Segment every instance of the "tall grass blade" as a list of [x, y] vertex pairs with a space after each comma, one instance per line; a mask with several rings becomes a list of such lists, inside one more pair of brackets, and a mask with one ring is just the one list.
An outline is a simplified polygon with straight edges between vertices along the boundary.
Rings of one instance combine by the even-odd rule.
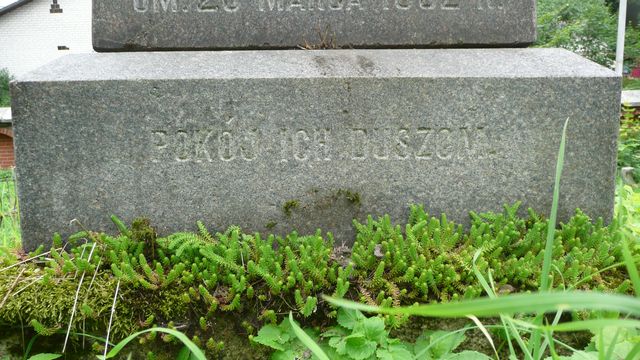
[[550, 287], [549, 275], [551, 270], [553, 250], [553, 245], [555, 237], [555, 231], [559, 201], [560, 191], [560, 182], [563, 170], [566, 144], [566, 135], [569, 122], [569, 119], [567, 119], [564, 126], [556, 165], [555, 181], [554, 185], [552, 205], [551, 211], [549, 219], [546, 240], [544, 257], [540, 285], [540, 291], [548, 291]]
[[500, 359], [492, 337], [491, 336], [486, 328], [478, 318], [472, 315], [471, 315], [467, 317], [472, 320], [488, 341], [490, 344], [496, 356], [496, 359]]
[[494, 299], [483, 298], [458, 302], [423, 305], [416, 305], [407, 307], [385, 308], [324, 296], [325, 300], [337, 306], [368, 312], [395, 315], [421, 316], [439, 318], [458, 318], [473, 315], [477, 317], [490, 317], [505, 314], [509, 315], [520, 314], [541, 313], [572, 310], [600, 310], [627, 313], [634, 316], [640, 316], [640, 299], [628, 296], [590, 292], [572, 291], [574, 292], [554, 292], [510, 295]]
[[623, 256], [628, 273], [633, 285], [636, 296], [640, 296], [640, 276], [638, 272], [638, 269], [635, 262], [628, 245], [627, 238], [622, 239], [622, 248]]
[[558, 360], [560, 359], [556, 351], [555, 346], [554, 340], [551, 332], [549, 331], [548, 330], [545, 334], [547, 340], [549, 344], [549, 349], [553, 360]]
[[292, 312], [290, 312], [289, 318], [292, 328], [294, 332], [298, 338], [318, 359], [323, 360], [330, 360], [329, 358], [315, 341], [309, 337], [307, 333], [299, 327], [293, 318]]
[[[606, 354], [604, 358], [607, 359], [614, 359], [613, 355], [617, 344], [617, 340], [618, 340], [620, 334], [621, 328], [617, 328], [616, 332], [613, 338], [610, 342], [610, 344]], [[604, 353], [604, 349], [600, 349], [600, 353]]]
[[[636, 262], [629, 248], [627, 239], [633, 238], [627, 234], [627, 229], [623, 226], [626, 222], [623, 217], [624, 209], [623, 210], [622, 192], [620, 191], [618, 195], [617, 222], [616, 222], [618, 227], [616, 230], [622, 244], [622, 250], [624, 263], [626, 267], [635, 292], [636, 296], [640, 296], [640, 276], [637, 269]], [[621, 188], [620, 184], [617, 188]]]
[[[607, 327], [628, 328], [635, 328], [640, 329], [640, 320], [626, 319], [615, 319], [598, 319], [570, 322], [554, 325], [552, 325], [537, 327], [543, 330], [550, 330], [556, 332], [572, 332], [589, 330], [594, 331]], [[535, 327], [534, 325], [530, 324], [529, 327]], [[528, 326], [523, 324], [519, 323], [519, 325]]]
[[[511, 338], [513, 336], [523, 352], [526, 356], [528, 360], [532, 359], [530, 353], [523, 339], [510, 321], [502, 315], [499, 316], [504, 329], [509, 349], [511, 354], [514, 354], [515, 352]], [[483, 251], [480, 248], [474, 255], [472, 263], [472, 268], [476, 277], [487, 294], [491, 298], [496, 298], [497, 296], [494, 290], [492, 277], [490, 271], [488, 275], [490, 279], [491, 285], [489, 283], [482, 274], [476, 264], [477, 260]], [[474, 315], [473, 318], [477, 319]]]
[[135, 333], [126, 338], [114, 346], [112, 350], [105, 356], [98, 356], [98, 359], [104, 360], [113, 358], [119, 354], [124, 348], [127, 345], [137, 337], [146, 333], [155, 332], [162, 332], [171, 335], [183, 343], [188, 348], [192, 355], [194, 357], [198, 360], [207, 360], [202, 350], [189, 339], [186, 335], [179, 331], [171, 329], [155, 327]]
[[[539, 291], [544, 292], [551, 290], [550, 276], [552, 264], [553, 250], [553, 246], [555, 238], [560, 192], [560, 183], [563, 171], [566, 143], [566, 136], [569, 120], [567, 119], [564, 125], [557, 159], [551, 212], [549, 217], [542, 270]], [[533, 353], [535, 359], [539, 359], [542, 352], [544, 352], [544, 346], [541, 346], [541, 339], [542, 333], [535, 331], [532, 334], [529, 348]], [[539, 325], [542, 324], [543, 317], [541, 313], [534, 319], [534, 323]]]
[[116, 304], [119, 291], [121, 282], [122, 281], [118, 280], [113, 300], [113, 303], [111, 309], [110, 317], [107, 330], [104, 353], [103, 357], [107, 359], [107, 353], [109, 342], [111, 329], [115, 312]]

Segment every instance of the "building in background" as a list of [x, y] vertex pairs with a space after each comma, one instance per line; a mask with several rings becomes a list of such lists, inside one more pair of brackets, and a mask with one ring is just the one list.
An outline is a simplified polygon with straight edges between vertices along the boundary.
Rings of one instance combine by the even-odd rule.
[[12, 75], [17, 76], [35, 69], [61, 56], [71, 53], [83, 53], [92, 52], [91, 29], [91, 20], [92, 0], [0, 0], [0, 68], [7, 68]]
[[[18, 76], [44, 65], [61, 56], [71, 53], [83, 53], [92, 52], [91, 30], [92, 0], [0, 0], [0, 69], [6, 68], [13, 76]], [[0, 168], [14, 167], [13, 134], [10, 125], [10, 110], [0, 108]]]

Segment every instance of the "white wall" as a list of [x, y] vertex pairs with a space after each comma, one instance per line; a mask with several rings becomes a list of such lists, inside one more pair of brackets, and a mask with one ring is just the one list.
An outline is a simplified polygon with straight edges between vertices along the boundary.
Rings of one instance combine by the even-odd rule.
[[[63, 10], [62, 14], [51, 14], [49, 11], [52, 0], [34, 0], [6, 14], [0, 16], [0, 68], [8, 68], [11, 74], [19, 75], [32, 70], [45, 64], [56, 58], [67, 54], [92, 52], [91, 31], [91, 0], [59, 0], [58, 2]], [[58, 46], [66, 46], [71, 50], [58, 50]]]

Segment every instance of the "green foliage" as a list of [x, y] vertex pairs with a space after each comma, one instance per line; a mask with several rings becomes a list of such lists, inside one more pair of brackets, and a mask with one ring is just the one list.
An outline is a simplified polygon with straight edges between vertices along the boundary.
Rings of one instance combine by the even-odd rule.
[[640, 118], [636, 118], [634, 115], [635, 108], [623, 107], [620, 135], [620, 140], [618, 146], [618, 167], [621, 168], [629, 167], [633, 169], [630, 175], [636, 183], [640, 183]]
[[30, 324], [39, 336], [50, 336], [56, 333], [61, 328], [58, 324], [52, 327], [48, 327], [44, 325], [37, 320], [33, 319], [30, 323]]
[[636, 346], [640, 345], [640, 333], [638, 329], [630, 328], [624, 328], [612, 326], [603, 328], [601, 331], [595, 331], [591, 342], [585, 350], [585, 353], [594, 357], [594, 359], [598, 359], [598, 353], [608, 353], [607, 360], [625, 360]]
[[383, 319], [378, 317], [367, 318], [363, 314], [356, 310], [352, 310], [338, 309], [337, 318], [338, 325], [331, 328], [322, 334], [322, 338], [328, 342], [330, 358], [334, 358], [360, 360], [377, 358], [378, 359], [408, 359], [414, 357], [413, 351], [413, 346], [404, 343], [397, 339], [390, 338]]
[[623, 90], [640, 90], [640, 79], [636, 78], [629, 78], [625, 77], [623, 80]]
[[448, 360], [452, 360], [456, 359], [461, 360], [465, 359], [484, 360], [492, 359], [481, 353], [473, 351], [454, 352], [466, 340], [465, 331], [445, 332], [447, 331], [427, 331], [416, 340], [414, 351], [416, 359], [433, 360], [439, 359]]
[[451, 333], [440, 331], [428, 331], [418, 338], [415, 344], [406, 343], [390, 336], [383, 319], [379, 317], [366, 317], [360, 311], [340, 308], [337, 313], [337, 324], [329, 328], [319, 336], [313, 329], [300, 329], [291, 317], [285, 320], [279, 325], [265, 325], [251, 341], [273, 349], [272, 359], [297, 359], [302, 357], [307, 348], [312, 349], [315, 358], [355, 360], [375, 359], [388, 360], [421, 359], [427, 360], [436, 359], [490, 359], [486, 355], [476, 352], [469, 351], [458, 353], [453, 353], [465, 339], [464, 332], [457, 332]]
[[626, 229], [634, 236], [640, 240], [640, 187], [633, 187], [629, 185], [618, 184], [618, 190], [617, 188], [618, 195], [616, 199], [616, 215], [620, 217], [617, 221], [622, 222], [618, 225]]
[[0, 107], [9, 107], [11, 101], [9, 89], [9, 84], [13, 77], [9, 73], [7, 69], [0, 69]]
[[[285, 318], [279, 325], [267, 324], [260, 329], [257, 336], [250, 336], [250, 340], [255, 343], [268, 347], [274, 350], [271, 356], [271, 359], [283, 360], [288, 359], [294, 360], [302, 357], [307, 348], [297, 337], [291, 323], [289, 318]], [[318, 339], [317, 333], [306, 328], [305, 332], [314, 339]]]
[[0, 170], [0, 256], [5, 259], [14, 250], [20, 247], [21, 239], [20, 233], [19, 208], [16, 194], [15, 179], [12, 170]]
[[[546, 47], [561, 47], [578, 53], [594, 61], [606, 66], [611, 66], [615, 60], [615, 52], [617, 29], [617, 17], [606, 4], [604, 0], [541, 0], [537, 2], [538, 20], [538, 45]], [[628, 59], [634, 62], [640, 58], [640, 33], [636, 28], [629, 27], [626, 36], [626, 46], [625, 53]]]
[[[534, 290], [540, 285], [538, 281], [543, 263], [547, 221], [530, 209], [526, 220], [518, 217], [519, 203], [507, 208], [500, 214], [471, 214], [472, 220], [470, 231], [466, 232], [461, 227], [447, 220], [445, 216], [439, 218], [431, 217], [419, 206], [412, 206], [408, 225], [404, 228], [392, 225], [387, 216], [376, 220], [370, 217], [365, 224], [355, 223], [358, 232], [353, 254], [356, 281], [361, 289], [361, 301], [374, 305], [410, 303], [417, 301], [429, 301], [433, 299], [444, 301], [478, 297], [483, 291], [481, 285], [477, 283], [471, 266], [475, 251], [482, 251], [477, 263], [481, 272], [486, 273], [490, 268], [497, 287], [508, 292]], [[601, 221], [594, 223], [583, 213], [578, 210], [572, 219], [555, 232], [552, 267], [557, 270], [553, 277], [554, 285], [563, 288], [571, 287], [583, 279], [591, 277], [588, 287], [616, 288], [622, 281], [614, 271], [610, 274], [597, 274], [599, 270], [622, 260], [621, 244]], [[376, 299], [369, 294], [385, 293]]]
[[[573, 353], [568, 359], [575, 359], [579, 357], [603, 359], [636, 359], [640, 354], [640, 342], [636, 336], [640, 321], [635, 320], [640, 314], [640, 298], [623, 295], [615, 295], [596, 292], [550, 291], [555, 283], [548, 276], [551, 265], [566, 241], [565, 235], [569, 234], [569, 242], [580, 245], [584, 239], [602, 239], [603, 233], [590, 232], [593, 228], [577, 216], [558, 231], [548, 225], [543, 264], [544, 269], [540, 276], [540, 293], [497, 296], [492, 268], [486, 271], [486, 278], [478, 268], [477, 260], [485, 248], [478, 249], [473, 258], [473, 269], [479, 283], [488, 294], [486, 298], [442, 304], [415, 305], [401, 308], [357, 303], [345, 300], [325, 297], [333, 305], [349, 309], [392, 315], [414, 315], [430, 317], [471, 317], [479, 328], [483, 330], [497, 355], [496, 349], [490, 335], [477, 317], [499, 316], [502, 323], [502, 331], [508, 342], [510, 360], [522, 355], [527, 359], [541, 359], [548, 349], [553, 360], [560, 359], [555, 347], [562, 344]], [[630, 280], [624, 280], [628, 289], [632, 284], [636, 291], [640, 288], [640, 278], [637, 267], [637, 258], [632, 255], [630, 247], [637, 248], [639, 239], [631, 235], [625, 226], [623, 210], [618, 209], [616, 220], [610, 228], [613, 234], [612, 238], [620, 247], [624, 264], [627, 268]], [[579, 351], [553, 338], [553, 331], [571, 331], [590, 329], [596, 334], [594, 352]], [[558, 207], [560, 178], [562, 173], [566, 128], [565, 124], [557, 165], [552, 208], [549, 224], [554, 224]], [[558, 324], [564, 312], [588, 311], [595, 319]], [[609, 262], [607, 249], [603, 248], [589, 254], [603, 262]], [[551, 325], [544, 325], [545, 313], [557, 313]], [[603, 269], [614, 268], [620, 264], [602, 265], [596, 274], [602, 273]], [[516, 208], [506, 209], [507, 218], [511, 218]], [[530, 217], [534, 218], [533, 223], [541, 224], [538, 217], [530, 212]], [[519, 345], [521, 353], [516, 352], [511, 339]], [[489, 220], [495, 223], [499, 217], [492, 215]], [[531, 335], [526, 338], [520, 335], [528, 331]], [[535, 313], [539, 314], [533, 318], [525, 316]]]
[[[478, 297], [484, 292], [473, 271], [473, 256], [479, 251], [476, 265], [484, 274], [490, 271], [498, 292], [524, 292], [538, 287], [548, 220], [530, 210], [525, 218], [519, 216], [519, 207], [516, 203], [500, 213], [471, 214], [472, 223], [468, 231], [444, 217], [432, 218], [419, 206], [412, 206], [407, 224], [403, 227], [391, 223], [388, 217], [356, 224], [357, 238], [351, 261], [344, 262], [342, 248], [334, 248], [333, 236], [317, 233], [308, 237], [293, 233], [285, 237], [244, 234], [237, 226], [215, 234], [199, 222], [196, 232], [157, 237], [147, 221], [138, 220], [130, 228], [114, 216], [120, 234], [82, 232], [67, 238], [79, 245], [65, 249], [53, 249], [38, 263], [27, 263], [0, 274], [0, 292], [11, 294], [0, 311], [0, 323], [15, 326], [29, 324], [42, 335], [50, 335], [67, 325], [74, 300], [67, 295], [76, 292], [80, 272], [88, 279], [82, 286], [72, 331], [103, 332], [108, 322], [116, 282], [122, 283], [112, 334], [116, 339], [157, 324], [167, 324], [172, 320], [193, 321], [189, 336], [214, 354], [225, 347], [221, 339], [211, 339], [215, 322], [207, 320], [229, 313], [231, 317], [249, 311], [262, 321], [291, 336], [290, 331], [276, 326], [282, 313], [291, 312], [309, 322], [336, 317], [343, 328], [351, 327], [337, 308], [320, 300], [321, 293], [361, 300], [373, 305], [395, 307], [422, 301], [445, 301]], [[598, 288], [631, 293], [633, 288], [623, 272], [613, 266], [623, 260], [620, 239], [599, 221], [594, 223], [579, 210], [572, 219], [554, 232], [552, 281], [556, 287]], [[365, 322], [392, 328], [399, 327], [407, 321], [407, 315], [391, 314]], [[376, 342], [375, 354], [388, 358], [403, 351], [398, 344]], [[373, 340], [356, 336], [342, 344], [359, 347], [363, 354], [368, 354]], [[13, 279], [19, 275], [21, 284], [30, 284], [23, 289], [12, 288]], [[154, 341], [156, 334], [151, 332], [140, 338], [142, 343]], [[167, 334], [157, 337], [171, 344], [177, 339]], [[631, 247], [632, 256], [637, 256], [638, 247]], [[91, 259], [87, 256], [95, 243], [95, 250]], [[312, 338], [319, 339], [318, 332], [314, 330]]]

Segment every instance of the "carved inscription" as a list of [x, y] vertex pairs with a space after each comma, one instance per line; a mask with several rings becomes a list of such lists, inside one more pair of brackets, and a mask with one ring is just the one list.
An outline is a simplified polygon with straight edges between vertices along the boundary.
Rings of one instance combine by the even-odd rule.
[[464, 127], [458, 128], [438, 127], [398, 128], [381, 128], [369, 129], [359, 128], [351, 129], [350, 138], [350, 160], [356, 160], [420, 160], [483, 159], [495, 155], [497, 151], [490, 146], [486, 130], [482, 127]]
[[244, 130], [235, 129], [221, 130], [204, 129], [190, 130], [181, 129], [173, 130], [155, 130], [150, 133], [151, 157], [152, 162], [194, 162], [198, 163], [225, 162], [249, 162], [262, 159], [267, 161], [290, 162], [371, 161], [435, 161], [480, 160], [492, 157], [497, 154], [496, 146], [485, 127], [469, 126], [454, 127], [424, 126], [418, 127], [354, 128], [333, 129], [327, 128], [283, 128], [279, 130], [265, 133], [256, 129]]
[[279, 134], [280, 139], [281, 161], [287, 161], [291, 159], [298, 161], [314, 160], [317, 161], [331, 161], [330, 147], [331, 129], [298, 129], [296, 130], [282, 129]]
[[235, 130], [195, 130], [191, 131], [185, 130], [168, 131], [164, 130], [153, 130], [151, 134], [151, 143], [153, 147], [152, 162], [168, 161], [185, 162], [208, 162], [221, 161], [225, 162], [238, 161], [252, 161], [258, 158], [259, 154], [258, 142], [261, 134], [256, 130], [239, 131]]
[[427, 11], [456, 11], [464, 9], [469, 9], [477, 11], [500, 11], [504, 9], [506, 0], [384, 0], [380, 1], [360, 0], [256, 0], [252, 2], [244, 2], [240, 0], [132, 0], [134, 10], [139, 13], [187, 13], [191, 12], [212, 13], [236, 13], [244, 7], [263, 12], [288, 12], [335, 11], [360, 11], [370, 9], [374, 10], [393, 11], [420, 10]]

